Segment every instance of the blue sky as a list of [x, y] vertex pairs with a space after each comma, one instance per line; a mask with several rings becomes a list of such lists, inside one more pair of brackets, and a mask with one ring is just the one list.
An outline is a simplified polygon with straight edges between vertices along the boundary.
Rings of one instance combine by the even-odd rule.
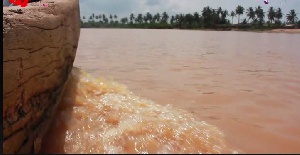
[[[266, 13], [270, 6], [276, 8], [280, 7], [285, 16], [291, 9], [295, 9], [298, 18], [300, 19], [300, 0], [269, 0], [269, 4], [264, 4], [263, 0], [79, 0], [80, 2], [81, 16], [89, 16], [93, 13], [98, 14], [116, 14], [119, 19], [123, 17], [128, 17], [132, 13], [136, 14], [140, 13], [145, 14], [147, 11], [153, 14], [158, 12], [161, 13], [165, 11], [170, 15], [181, 13], [192, 13], [197, 12], [201, 13], [203, 7], [209, 6], [216, 9], [216, 8], [221, 7], [228, 10], [230, 12], [235, 9], [237, 5], [241, 5], [246, 9], [250, 7], [257, 7], [258, 5], [262, 6]], [[244, 15], [240, 17], [242, 19], [246, 17], [244, 12]], [[233, 22], [237, 22], [236, 18]]]

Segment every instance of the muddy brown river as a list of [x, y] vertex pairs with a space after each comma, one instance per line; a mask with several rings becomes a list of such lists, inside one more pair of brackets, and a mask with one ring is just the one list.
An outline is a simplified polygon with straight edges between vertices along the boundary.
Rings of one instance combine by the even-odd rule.
[[81, 29], [79, 45], [74, 66], [78, 67], [96, 77], [101, 77], [124, 84], [131, 91], [138, 96], [151, 100], [160, 105], [165, 105], [169, 104], [176, 108], [186, 110], [198, 119], [216, 127], [225, 135], [224, 139], [230, 147], [244, 153], [300, 153], [300, 147], [300, 34], [235, 32], [180, 30], [153, 30], [131, 29]]

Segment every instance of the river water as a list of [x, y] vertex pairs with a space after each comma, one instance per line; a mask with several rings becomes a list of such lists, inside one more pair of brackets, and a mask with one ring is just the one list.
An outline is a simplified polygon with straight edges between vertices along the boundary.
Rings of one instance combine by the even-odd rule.
[[81, 29], [79, 45], [74, 65], [96, 77], [101, 77], [124, 84], [134, 94], [143, 98], [151, 100], [160, 105], [165, 105], [169, 104], [176, 108], [185, 110], [199, 121], [204, 121], [218, 128], [224, 135], [224, 140], [230, 148], [246, 153], [300, 153], [300, 146], [300, 43], [300, 35], [298, 34], [219, 31], [169, 30], [116, 29]]

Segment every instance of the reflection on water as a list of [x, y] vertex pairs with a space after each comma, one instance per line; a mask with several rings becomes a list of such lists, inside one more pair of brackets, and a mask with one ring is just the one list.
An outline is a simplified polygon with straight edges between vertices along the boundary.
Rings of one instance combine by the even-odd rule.
[[158, 153], [162, 154], [169, 153], [235, 153], [225, 146], [222, 133], [216, 127], [209, 125], [204, 122], [197, 121], [188, 113], [182, 110], [175, 109], [170, 106], [162, 106], [136, 96], [127, 90], [125, 86], [114, 82], [108, 82], [102, 79], [95, 79], [77, 68], [73, 68], [63, 99], [55, 116], [55, 119], [50, 128], [50, 132], [44, 142], [43, 147], [43, 153], [127, 153]]
[[79, 47], [74, 65], [81, 68], [98, 77], [102, 77], [125, 84], [134, 94], [152, 100], [156, 103], [163, 105], [169, 104], [174, 107], [186, 110], [196, 116], [198, 120], [203, 120], [219, 128], [224, 134], [224, 139], [231, 145], [248, 153], [295, 153], [300, 152], [300, 124], [298, 120], [300, 116], [300, 57], [299, 46], [300, 34], [234, 32], [195, 31], [175, 30], [93, 29], [82, 29], [79, 43]]

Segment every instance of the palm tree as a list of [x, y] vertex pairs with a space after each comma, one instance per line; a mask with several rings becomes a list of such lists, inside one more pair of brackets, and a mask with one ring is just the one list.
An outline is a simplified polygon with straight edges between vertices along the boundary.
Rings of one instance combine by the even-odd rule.
[[178, 15], [178, 13], [175, 17], [179, 25], [179, 28], [182, 28], [182, 23], [183, 25], [184, 21], [185, 18], [183, 14]]
[[252, 22], [253, 22], [255, 18], [255, 13], [252, 7], [249, 7], [249, 9], [247, 9], [247, 16], [249, 17], [248, 20], [248, 22], [251, 18]]
[[104, 20], [106, 17], [106, 15], [104, 14], [102, 16]]
[[151, 21], [152, 23], [152, 16], [150, 12], [148, 12], [147, 11], [146, 16], [150, 23]]
[[154, 22], [154, 24], [157, 20], [157, 15], [155, 15], [157, 14], [153, 15], [152, 22]]
[[255, 13], [257, 17], [259, 20], [259, 25], [262, 26], [262, 24], [264, 21], [265, 14], [264, 16], [265, 11], [264, 13], [263, 10], [261, 7], [262, 6], [257, 6], [259, 7], [255, 8]]
[[137, 21], [141, 24], [143, 21], [143, 15], [142, 14], [138, 14], [137, 19], [136, 17], [136, 21]]
[[275, 18], [275, 12], [273, 8], [274, 7], [270, 7], [268, 13], [268, 18], [271, 24], [272, 24], [272, 20], [273, 22]]
[[235, 12], [238, 16], [238, 25], [240, 20], [240, 15], [244, 13], [244, 8], [242, 6], [238, 5], [235, 11]]
[[287, 21], [293, 24], [295, 23], [295, 22], [298, 18], [297, 17], [294, 9], [293, 9], [291, 10], [290, 10], [289, 14], [286, 15]]
[[160, 19], [161, 17], [159, 13], [158, 14], [157, 12], [156, 17], [157, 22], [160, 22]]
[[200, 18], [199, 17], [199, 13], [198, 12], [194, 12], [194, 18], [196, 22], [198, 22]]
[[218, 15], [216, 10], [214, 9], [212, 9], [212, 21], [213, 25], [214, 25], [218, 23], [219, 23], [220, 19], [219, 15]]
[[281, 8], [278, 8], [276, 12], [275, 13], [276, 22], [275, 23], [277, 22], [277, 24], [280, 24], [280, 20], [283, 16], [283, 12], [282, 14]]
[[199, 14], [200, 13], [196, 12], [194, 14], [194, 20], [196, 23], [198, 27], [199, 25], [200, 19]]
[[117, 15], [114, 15], [113, 17], [115, 20], [115, 24], [118, 24]]
[[85, 16], [82, 17], [81, 22], [81, 26], [85, 25], [84, 24], [84, 21], [82, 19], [85, 19]]
[[213, 20], [211, 20], [213, 15], [213, 10], [208, 6], [206, 7], [204, 7], [202, 11], [202, 15], [204, 22], [205, 25], [208, 26], [211, 24], [209, 23]]
[[[180, 16], [181, 15], [177, 14], [176, 13], [175, 18], [174, 20], [176, 24], [180, 24], [179, 21], [180, 23]], [[181, 25], [179, 25], [179, 26], [180, 26]]]
[[178, 22], [180, 17], [179, 14], [176, 14], [175, 17], [175, 21]]
[[193, 16], [192, 14], [186, 14], [185, 18], [188, 24], [187, 25], [188, 28], [192, 28]]
[[143, 17], [144, 23], [147, 23], [148, 19], [146, 15], [144, 16]]
[[109, 17], [110, 21], [110, 24], [113, 24], [113, 15], [111, 13]]
[[107, 19], [105, 14], [102, 15], [103, 22], [107, 24], [108, 22], [108, 17]]
[[134, 21], [135, 17], [133, 13], [131, 13], [130, 16], [130, 23], [133, 24], [133, 19]]
[[167, 21], [169, 17], [167, 13], [165, 12], [163, 12], [162, 17], [161, 23], [162, 22], [163, 23], [167, 23]]
[[222, 8], [220, 6], [217, 10], [217, 14], [220, 15], [222, 11]]
[[123, 25], [127, 23], [128, 22], [128, 18], [126, 17], [124, 18], [123, 19], [122, 17], [121, 22]]
[[232, 25], [233, 23], [233, 17], [236, 17], [236, 15], [234, 11], [232, 11], [230, 15], [232, 18]]
[[102, 16], [100, 13], [98, 16], [99, 20], [99, 23], [103, 22], [102, 21], [101, 22]]
[[225, 24], [226, 22], [226, 18], [228, 14], [228, 11], [226, 10], [222, 11], [221, 12], [221, 24]]
[[94, 17], [95, 17], [94, 12], [90, 17], [88, 21], [88, 22], [92, 27], [96, 25], [93, 24], [95, 24]]
[[170, 21], [171, 25], [172, 23], [173, 25], [175, 18], [172, 14]]

